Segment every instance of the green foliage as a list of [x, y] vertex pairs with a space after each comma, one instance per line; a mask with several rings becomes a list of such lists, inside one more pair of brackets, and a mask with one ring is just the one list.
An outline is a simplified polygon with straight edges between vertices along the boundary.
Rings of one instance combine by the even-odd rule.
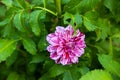
[[[0, 80], [120, 80], [120, 24], [120, 0], [57, 0], [4, 0], [0, 0]], [[76, 30], [78, 29], [85, 34], [85, 38], [86, 46], [84, 55], [79, 58], [79, 62], [76, 64], [68, 65], [64, 66], [56, 63], [49, 57], [50, 53], [47, 52], [47, 48], [48, 44], [46, 40], [46, 36], [50, 33], [54, 32], [56, 26], [66, 26], [70, 24]]]
[[30, 54], [35, 55], [37, 51], [36, 49], [36, 45], [34, 41], [32, 39], [26, 38], [24, 39], [23, 40], [23, 45], [24, 47]]
[[10, 40], [4, 39], [0, 39], [0, 62], [3, 61], [5, 61], [13, 52], [16, 48], [16, 40]]
[[120, 77], [120, 73], [119, 75], [120, 71], [120, 65], [117, 61], [113, 60], [113, 58], [112, 57], [108, 55], [102, 55], [104, 54], [101, 55], [100, 54], [98, 58], [103, 67], [107, 70], [114, 74], [115, 74]]
[[111, 75], [107, 72], [102, 70], [94, 70], [90, 72], [89, 72], [85, 75], [80, 78], [79, 80], [112, 80], [112, 79]]

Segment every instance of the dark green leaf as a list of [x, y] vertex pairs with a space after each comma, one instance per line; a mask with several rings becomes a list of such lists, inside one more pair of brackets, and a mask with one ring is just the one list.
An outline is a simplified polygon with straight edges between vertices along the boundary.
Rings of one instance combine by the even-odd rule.
[[7, 67], [9, 67], [16, 61], [18, 54], [16, 50], [11, 56], [7, 58], [6, 63]]
[[103, 55], [98, 55], [98, 58], [103, 67], [107, 70], [114, 74], [118, 75], [120, 78], [120, 65], [117, 61], [113, 60], [113, 58], [111, 56], [102, 54]]
[[22, 21], [22, 12], [18, 13], [14, 16], [14, 18], [13, 22], [15, 26], [19, 31], [24, 32], [25, 31]]
[[2, 31], [2, 36], [5, 37], [9, 36], [12, 30], [12, 27], [10, 23], [6, 25]]
[[120, 1], [118, 0], [105, 0], [104, 3], [104, 4], [111, 12], [115, 18], [117, 22], [120, 21], [120, 8], [118, 8], [120, 5]]
[[85, 75], [80, 78], [79, 80], [112, 80], [112, 78], [110, 74], [106, 71], [100, 70], [94, 70], [90, 72], [89, 72]]
[[44, 37], [42, 37], [39, 42], [38, 45], [39, 50], [41, 51], [46, 50], [47, 45], [46, 36]]
[[6, 25], [8, 23], [9, 23], [10, 18], [9, 20], [8, 18], [0, 22], [0, 27]]
[[70, 71], [66, 71], [64, 74], [63, 80], [74, 80], [72, 77], [72, 73], [71, 75]]
[[48, 73], [50, 77], [55, 77], [63, 73], [64, 73], [65, 70], [63, 66], [59, 65], [54, 64], [56, 65], [52, 66], [53, 67], [49, 69]]
[[24, 47], [30, 54], [35, 55], [37, 51], [36, 49], [36, 45], [34, 41], [32, 39], [28, 38], [24, 38], [23, 41], [23, 45]]
[[19, 76], [16, 72], [12, 72], [8, 75], [7, 80], [19, 80]]
[[45, 57], [42, 55], [37, 55], [33, 56], [32, 61], [31, 59], [30, 63], [39, 63], [43, 61], [44, 61]]
[[10, 40], [4, 39], [0, 39], [0, 62], [3, 61], [5, 61], [8, 57], [12, 55], [13, 52], [16, 48], [16, 40]]

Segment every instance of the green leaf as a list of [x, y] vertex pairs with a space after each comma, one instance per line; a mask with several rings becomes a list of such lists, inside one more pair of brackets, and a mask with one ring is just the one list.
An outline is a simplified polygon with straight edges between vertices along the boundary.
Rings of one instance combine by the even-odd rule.
[[41, 35], [40, 34], [40, 32], [41, 30], [40, 31], [39, 20], [40, 17], [43, 18], [40, 16], [39, 15], [43, 14], [43, 11], [41, 10], [36, 10], [30, 13], [30, 22], [29, 20], [30, 24], [31, 28], [32, 28], [32, 32], [37, 36]]
[[8, 75], [7, 80], [19, 80], [19, 76], [20, 77], [16, 72], [12, 72]]
[[16, 40], [10, 40], [4, 39], [0, 39], [0, 62], [3, 61], [5, 61], [8, 57], [12, 55], [13, 52], [16, 48]]
[[96, 22], [97, 18], [97, 13], [93, 11], [87, 11], [89, 12], [85, 13], [84, 17], [83, 15], [84, 25], [84, 26], [88, 29], [86, 30], [93, 31], [97, 28], [95, 20]]
[[120, 77], [120, 63], [116, 62], [118, 61], [113, 60], [113, 58], [111, 56], [102, 54], [103, 55], [98, 55], [98, 57], [99, 61], [106, 70], [114, 74], [115, 74]]
[[70, 24], [74, 26], [75, 25], [76, 26], [80, 26], [82, 23], [82, 18], [79, 13], [77, 13], [74, 15], [70, 13], [66, 12], [64, 15], [64, 24]]
[[117, 22], [119, 22], [120, 20], [120, 8], [118, 8], [120, 5], [120, 1], [118, 0], [104, 0], [104, 5], [110, 10]]
[[39, 63], [43, 61], [44, 61], [45, 57], [42, 55], [37, 55], [33, 56], [32, 61], [31, 59], [30, 63]]
[[46, 48], [48, 45], [47, 46], [46, 36], [45, 36], [41, 38], [38, 44], [38, 47], [40, 51], [46, 50]]
[[85, 75], [80, 78], [79, 80], [112, 80], [112, 78], [110, 74], [106, 71], [100, 70], [94, 70], [90, 72], [89, 72]]
[[69, 72], [71, 71], [67, 71], [64, 73], [63, 80], [74, 80], [72, 77], [71, 73]]
[[87, 11], [95, 8], [101, 0], [71, 0], [66, 6], [65, 4], [64, 11], [76, 12], [80, 11], [79, 12]]
[[0, 22], [0, 27], [5, 25], [10, 22], [8, 21], [11, 19], [6, 18], [6, 19]]
[[23, 45], [24, 47], [30, 54], [35, 55], [37, 51], [36, 49], [36, 45], [34, 41], [33, 40], [28, 38], [24, 38], [23, 41]]
[[105, 40], [110, 32], [109, 21], [108, 20], [99, 18], [97, 23], [98, 23], [99, 28], [96, 32], [97, 36], [97, 40], [101, 39], [104, 40]]
[[6, 63], [7, 67], [9, 67], [16, 61], [18, 54], [16, 50], [11, 56], [7, 58]]
[[13, 5], [20, 8], [25, 9], [30, 8], [30, 4], [25, 0], [15, 0]]
[[50, 77], [55, 77], [63, 73], [64, 73], [65, 70], [63, 66], [59, 65], [54, 64], [56, 65], [52, 66], [53, 67], [49, 69], [48, 73]]
[[24, 25], [23, 27], [22, 20], [22, 12], [18, 13], [14, 16], [14, 18], [13, 22], [15, 26], [19, 31], [24, 32], [25, 32]]
[[76, 27], [77, 26], [81, 25], [83, 21], [82, 22], [82, 18], [80, 14], [78, 13], [77, 12], [74, 16], [74, 22], [76, 23]]
[[12, 6], [12, 2], [14, 1], [11, 0], [2, 0], [0, 1], [8, 7], [11, 7]]
[[5, 37], [9, 36], [12, 30], [12, 28], [11, 23], [10, 23], [6, 25], [2, 31], [2, 36]]

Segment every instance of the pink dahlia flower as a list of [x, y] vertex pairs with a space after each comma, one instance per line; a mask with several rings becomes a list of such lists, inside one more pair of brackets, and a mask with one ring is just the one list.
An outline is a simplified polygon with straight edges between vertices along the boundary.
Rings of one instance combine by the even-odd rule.
[[56, 63], [61, 63], [62, 65], [66, 65], [74, 63], [78, 63], [78, 57], [80, 57], [84, 52], [84, 48], [86, 47], [85, 42], [84, 40], [85, 36], [83, 33], [78, 30], [74, 33], [74, 30], [71, 25], [68, 25], [66, 28], [59, 26], [56, 27], [56, 29], [55, 33], [48, 34], [47, 39], [47, 40], [49, 43], [50, 44], [47, 48], [47, 49], [50, 53], [50, 58], [54, 60], [55, 60]]

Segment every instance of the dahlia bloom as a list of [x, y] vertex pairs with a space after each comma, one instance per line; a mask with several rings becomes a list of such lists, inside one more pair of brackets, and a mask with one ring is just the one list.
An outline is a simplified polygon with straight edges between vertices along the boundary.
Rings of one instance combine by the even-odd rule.
[[63, 65], [68, 65], [74, 63], [78, 63], [78, 57], [80, 57], [84, 52], [84, 48], [86, 47], [85, 42], [84, 40], [85, 36], [83, 33], [78, 30], [74, 33], [74, 30], [71, 25], [69, 25], [65, 28], [61, 26], [57, 26], [56, 29], [55, 33], [48, 34], [47, 38], [46, 38], [50, 45], [47, 47], [48, 52], [50, 52], [50, 58], [54, 60], [55, 60], [56, 63], [61, 63]]

